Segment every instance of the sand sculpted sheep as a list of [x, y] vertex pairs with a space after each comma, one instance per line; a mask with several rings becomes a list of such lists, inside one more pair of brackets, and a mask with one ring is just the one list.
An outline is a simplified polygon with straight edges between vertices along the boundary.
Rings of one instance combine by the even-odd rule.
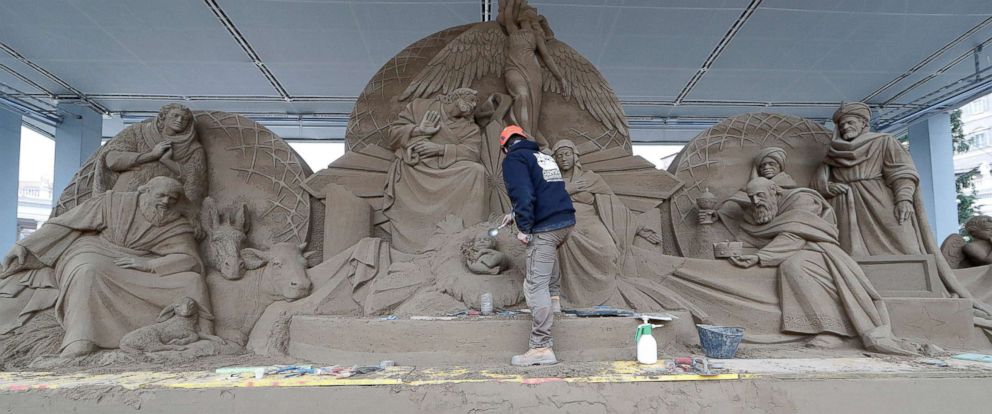
[[193, 298], [183, 297], [175, 303], [164, 308], [160, 314], [157, 323], [139, 328], [125, 335], [120, 342], [120, 349], [129, 353], [141, 353], [167, 351], [183, 351], [190, 344], [199, 340], [198, 327], [198, 304]]

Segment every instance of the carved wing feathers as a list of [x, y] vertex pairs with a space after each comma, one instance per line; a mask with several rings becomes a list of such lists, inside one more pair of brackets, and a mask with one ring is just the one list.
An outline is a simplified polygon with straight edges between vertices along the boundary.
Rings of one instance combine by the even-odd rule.
[[497, 22], [489, 22], [474, 26], [454, 39], [438, 52], [403, 92], [399, 97], [400, 101], [416, 98], [428, 98], [439, 92], [447, 93], [461, 87], [471, 87], [473, 81], [488, 75], [502, 76], [506, 36]]
[[955, 232], [946, 238], [939, 248], [950, 266], [955, 269], [960, 268], [964, 260], [964, 256], [962, 249], [966, 244], [965, 238]]
[[[548, 40], [549, 53], [559, 67], [566, 82], [570, 89], [570, 95], [575, 97], [580, 107], [588, 112], [608, 129], [616, 130], [628, 135], [628, 124], [622, 108], [618, 99], [608, 83], [588, 60], [576, 51], [566, 44], [557, 40]], [[558, 81], [548, 69], [544, 67], [543, 74], [543, 91], [564, 94]]]

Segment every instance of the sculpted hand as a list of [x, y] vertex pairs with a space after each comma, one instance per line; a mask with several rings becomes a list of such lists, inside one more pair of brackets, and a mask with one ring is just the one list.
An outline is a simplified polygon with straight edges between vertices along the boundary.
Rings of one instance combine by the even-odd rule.
[[520, 231], [517, 235], [517, 239], [526, 245], [530, 242], [532, 236], [521, 232]]
[[427, 157], [439, 155], [443, 154], [444, 147], [443, 145], [428, 141], [420, 141], [414, 144], [412, 148], [416, 153], [422, 157]]
[[828, 192], [831, 197], [835, 197], [839, 195], [844, 194], [848, 192], [850, 188], [847, 184], [841, 183], [828, 183]]
[[662, 242], [661, 236], [654, 231], [650, 229], [641, 229], [637, 234], [645, 239], [649, 242], [653, 244], [658, 244]]
[[20, 245], [14, 244], [13, 248], [10, 251], [4, 258], [2, 264], [4, 270], [10, 269], [15, 263], [19, 267], [24, 265], [29, 253], [28, 253], [27, 249]]
[[433, 135], [440, 130], [440, 119], [441, 121], [440, 113], [436, 111], [428, 111], [420, 123], [414, 130], [414, 135]]
[[697, 221], [700, 225], [711, 221], [714, 222], [719, 221], [719, 215], [713, 214], [713, 210], [700, 210], [697, 215]]
[[499, 227], [504, 227], [508, 225], [513, 222], [513, 215], [512, 213], [508, 213], [502, 217]]
[[895, 212], [898, 224], [902, 224], [909, 220], [912, 215], [915, 214], [915, 209], [912, 202], [907, 200], [904, 200], [897, 203]]
[[151, 272], [154, 270], [150, 267], [148, 259], [146, 259], [135, 257], [126, 257], [118, 259], [113, 262], [118, 266], [125, 269], [130, 269], [142, 271], [147, 272]]
[[747, 268], [755, 266], [759, 261], [758, 255], [742, 255], [740, 256], [733, 256], [728, 259], [735, 265], [742, 268]]
[[164, 155], [168, 153], [171, 158], [171, 151], [172, 141], [163, 141], [156, 144], [151, 151], [151, 153], [155, 159], [161, 159]]

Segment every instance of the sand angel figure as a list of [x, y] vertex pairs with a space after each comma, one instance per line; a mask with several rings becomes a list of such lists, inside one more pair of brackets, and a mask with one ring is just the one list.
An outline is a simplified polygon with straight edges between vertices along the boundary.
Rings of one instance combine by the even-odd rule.
[[500, 3], [497, 21], [477, 24], [454, 39], [432, 58], [399, 97], [400, 101], [418, 98], [426, 98], [438, 93], [448, 93], [460, 87], [471, 87], [474, 81], [487, 76], [502, 76], [507, 91], [514, 100], [507, 122], [518, 125], [535, 137], [542, 149], [550, 145], [543, 136], [539, 123], [544, 93], [559, 93], [567, 99], [575, 97], [580, 107], [589, 113], [609, 130], [616, 130], [626, 135], [628, 126], [623, 110], [608, 84], [591, 63], [569, 46], [557, 40], [546, 19], [524, 0], [508, 0]]

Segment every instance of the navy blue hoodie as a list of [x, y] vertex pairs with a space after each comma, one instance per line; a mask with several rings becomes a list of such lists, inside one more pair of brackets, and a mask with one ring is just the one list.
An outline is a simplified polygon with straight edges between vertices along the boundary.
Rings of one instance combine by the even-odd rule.
[[522, 233], [529, 234], [547, 232], [575, 225], [575, 210], [565, 187], [561, 172], [552, 157], [539, 152], [539, 146], [533, 141], [521, 140], [512, 144], [502, 164], [503, 177], [509, 197], [512, 203], [514, 216], [517, 227]]

